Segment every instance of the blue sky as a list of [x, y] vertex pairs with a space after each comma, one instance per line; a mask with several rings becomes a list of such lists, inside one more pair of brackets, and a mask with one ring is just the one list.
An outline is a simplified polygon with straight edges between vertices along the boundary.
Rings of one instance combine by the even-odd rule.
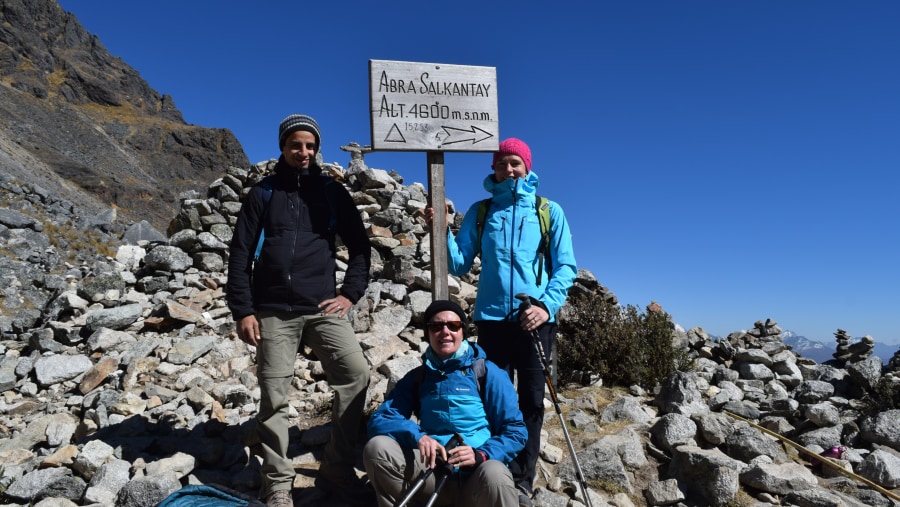
[[[785, 329], [830, 344], [837, 328], [888, 343], [900, 343], [899, 198], [900, 136], [900, 1], [665, 1], [457, 2], [317, 2], [159, 1], [152, 4], [106, 0], [64, 0], [59, 3], [161, 93], [171, 94], [188, 123], [233, 130], [253, 163], [277, 156], [277, 124], [290, 112], [315, 116], [323, 130], [323, 158], [348, 166], [349, 155], [338, 148], [351, 141], [369, 145], [368, 60], [373, 59], [496, 67], [500, 138], [519, 137], [531, 145], [540, 193], [562, 204], [571, 225], [577, 260], [625, 303], [643, 307], [655, 299], [685, 328], [698, 326], [717, 336], [752, 327], [755, 321], [773, 317]], [[489, 153], [446, 153], [446, 196], [463, 210], [485, 195], [480, 182], [490, 169]], [[398, 171], [407, 183], [427, 181], [425, 152], [377, 152], [365, 156], [369, 167]]]

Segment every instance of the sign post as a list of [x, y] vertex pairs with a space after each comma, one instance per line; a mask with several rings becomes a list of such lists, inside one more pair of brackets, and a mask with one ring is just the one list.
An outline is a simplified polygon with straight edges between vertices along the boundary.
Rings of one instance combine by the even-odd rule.
[[[433, 300], [449, 298], [448, 266], [447, 249], [447, 214], [435, 212], [431, 227], [432, 293]], [[429, 188], [428, 197], [428, 204], [435, 210], [442, 210], [446, 208], [444, 169], [444, 153], [440, 151], [428, 151], [427, 155]]]
[[429, 204], [435, 211], [431, 232], [432, 262], [432, 299], [448, 299], [447, 225], [445, 210], [444, 151], [494, 152], [499, 148], [499, 126], [496, 77], [496, 68], [427, 63], [377, 60], [369, 60], [370, 120], [373, 151], [427, 151]]

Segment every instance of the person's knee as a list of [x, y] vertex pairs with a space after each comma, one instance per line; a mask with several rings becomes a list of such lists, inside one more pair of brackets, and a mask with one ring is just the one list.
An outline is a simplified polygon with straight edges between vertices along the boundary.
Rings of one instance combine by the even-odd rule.
[[501, 462], [497, 460], [488, 460], [479, 466], [476, 471], [480, 481], [483, 485], [510, 486], [514, 485], [512, 475], [508, 468]]
[[388, 449], [391, 445], [395, 445], [395, 441], [390, 437], [382, 435], [378, 435], [369, 440], [364, 447], [363, 454], [364, 462], [367, 462], [377, 460], [382, 460], [389, 454]]
[[333, 361], [323, 365], [327, 377], [329, 382], [332, 386], [346, 386], [352, 390], [356, 391], [367, 388], [370, 380], [370, 369], [367, 361], [361, 351], [346, 353], [345, 354], [335, 357]]

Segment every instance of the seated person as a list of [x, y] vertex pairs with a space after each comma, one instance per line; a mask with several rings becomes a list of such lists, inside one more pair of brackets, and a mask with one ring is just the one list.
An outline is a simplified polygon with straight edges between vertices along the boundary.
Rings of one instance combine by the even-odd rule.
[[[405, 375], [371, 417], [368, 425], [369, 441], [365, 447], [363, 460], [380, 507], [390, 507], [403, 498], [428, 469], [433, 470], [411, 500], [424, 503], [433, 495], [446, 470], [452, 467], [452, 475], [444, 483], [435, 504], [473, 507], [518, 506], [518, 494], [507, 466], [524, 447], [527, 431], [518, 404], [516, 391], [507, 374], [486, 358], [480, 346], [463, 339], [467, 325], [465, 312], [454, 302], [439, 300], [433, 302], [424, 313], [425, 333], [430, 345], [423, 356], [424, 364]], [[456, 433], [464, 443], [447, 450], [445, 446]], [[415, 413], [419, 423], [409, 418]]]

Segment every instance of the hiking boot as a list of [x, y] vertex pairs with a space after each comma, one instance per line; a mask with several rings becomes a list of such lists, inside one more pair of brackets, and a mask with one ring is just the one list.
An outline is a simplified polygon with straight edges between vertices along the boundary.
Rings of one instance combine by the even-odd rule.
[[357, 476], [355, 469], [349, 465], [336, 465], [322, 464], [319, 469], [315, 482], [315, 486], [330, 494], [337, 495], [349, 503], [356, 505], [374, 505], [376, 501], [374, 490], [366, 481]]
[[267, 507], [293, 507], [293, 501], [291, 493], [289, 490], [280, 490], [272, 492], [267, 498], [266, 503]]
[[520, 491], [518, 498], [518, 503], [519, 507], [533, 507], [534, 505], [532, 499], [526, 494]]
[[531, 498], [531, 493], [520, 485], [516, 488], [519, 494], [518, 497], [518, 503], [519, 507], [533, 507], [533, 502]]

